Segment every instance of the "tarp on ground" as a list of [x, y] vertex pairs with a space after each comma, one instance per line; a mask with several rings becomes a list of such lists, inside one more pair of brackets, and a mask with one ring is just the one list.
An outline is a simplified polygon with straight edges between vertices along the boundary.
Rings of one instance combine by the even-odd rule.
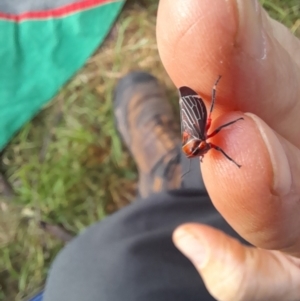
[[0, 150], [2, 150], [17, 131], [38, 113], [42, 106], [53, 98], [59, 90], [84, 64], [105, 38], [126, 0], [113, 1], [109, 0], [0, 0]]

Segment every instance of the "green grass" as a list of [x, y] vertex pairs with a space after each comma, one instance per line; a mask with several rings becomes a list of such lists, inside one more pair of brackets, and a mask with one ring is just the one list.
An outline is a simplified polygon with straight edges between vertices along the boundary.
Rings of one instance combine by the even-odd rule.
[[260, 1], [271, 17], [286, 25], [295, 35], [299, 37], [300, 35], [300, 2], [297, 0], [262, 0]]
[[[173, 87], [162, 66], [158, 55], [155, 37], [155, 29], [157, 0], [128, 3], [105, 43], [86, 65], [43, 111], [24, 127], [2, 154], [2, 169], [15, 191], [15, 197], [8, 202], [3, 196], [0, 200], [0, 301], [19, 300], [39, 287], [43, 284], [49, 265], [62, 246], [62, 242], [39, 227], [41, 220], [53, 225], [58, 225], [75, 235], [91, 224], [103, 218], [108, 214], [130, 203], [135, 197], [137, 175], [133, 161], [124, 148], [114, 127], [112, 108], [112, 92], [117, 79], [130, 70], [139, 69], [149, 71], [158, 77], [170, 91]], [[300, 0], [268, 0], [262, 2], [271, 15], [285, 24], [299, 37], [300, 19]], [[170, 95], [177, 95], [174, 90]]]

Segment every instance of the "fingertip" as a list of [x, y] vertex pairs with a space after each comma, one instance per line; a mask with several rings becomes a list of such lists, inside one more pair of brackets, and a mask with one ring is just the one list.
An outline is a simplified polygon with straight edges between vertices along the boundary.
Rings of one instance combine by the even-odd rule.
[[[197, 224], [186, 224], [179, 227], [174, 233], [176, 244], [178, 248], [193, 264], [201, 276], [207, 288], [213, 296], [220, 300], [228, 300], [225, 295], [229, 294], [234, 298], [236, 295], [236, 291], [242, 278], [241, 274], [243, 271], [244, 247], [236, 240], [230, 237], [221, 231], [205, 225]], [[229, 282], [235, 285], [228, 286]]]
[[[239, 112], [232, 112], [221, 116], [214, 121], [214, 128], [241, 117], [245, 118], [223, 129], [215, 136], [210, 141], [224, 150], [237, 164], [241, 166], [240, 168], [227, 159], [222, 153], [213, 149], [208, 152], [201, 167], [204, 181], [209, 194], [215, 206], [233, 227], [241, 233], [252, 231], [254, 227], [259, 227], [259, 221], [266, 219], [261, 216], [267, 212], [261, 208], [270, 205], [270, 193], [273, 181], [273, 171], [268, 152], [264, 142], [255, 124], [251, 118]], [[258, 224], [253, 223], [253, 215], [256, 215], [255, 220]]]
[[[174, 231], [173, 236], [173, 240], [176, 247], [188, 258], [192, 261], [195, 266], [199, 269], [204, 265], [207, 257], [206, 247], [199, 234], [199, 226], [194, 224], [185, 224], [180, 226]], [[201, 233], [201, 227], [200, 230]]]
[[215, 80], [218, 74], [224, 74], [229, 66], [229, 54], [232, 50], [233, 46], [233, 42], [237, 29], [236, 6], [232, 5], [232, 1], [217, 0], [213, 1], [176, 0], [172, 1], [168, 0], [161, 0], [159, 8], [157, 26], [157, 37], [159, 52], [163, 63], [167, 71], [174, 82], [178, 86], [188, 85], [202, 92], [208, 95]]

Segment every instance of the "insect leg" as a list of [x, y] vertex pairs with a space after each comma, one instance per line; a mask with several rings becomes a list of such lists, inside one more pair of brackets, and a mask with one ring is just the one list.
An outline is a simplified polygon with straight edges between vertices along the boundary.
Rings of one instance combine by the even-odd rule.
[[223, 150], [218, 146], [215, 145], [211, 143], [209, 143], [210, 147], [215, 149], [216, 150], [220, 152], [229, 160], [233, 162], [236, 166], [240, 168], [242, 166], [237, 163], [230, 157], [223, 151], [225, 150]]
[[187, 174], [190, 172], [191, 160], [190, 158], [189, 160], [189, 166], [188, 171], [184, 173], [181, 177], [181, 179]]
[[225, 124], [219, 127], [214, 131], [211, 134], [207, 135], [207, 139], [214, 136], [215, 135], [219, 132], [220, 132], [221, 129], [230, 125], [240, 120], [244, 120], [244, 118], [242, 117], [240, 118], [239, 118], [235, 120]]
[[210, 128], [211, 122], [211, 115], [214, 107], [216, 96], [216, 90], [218, 83], [221, 78], [220, 74], [216, 81], [213, 87], [212, 92], [212, 97], [210, 110], [206, 125], [206, 131]]
[[210, 114], [209, 115], [211, 114], [213, 110], [216, 97], [216, 90], [218, 83], [221, 78], [220, 74], [214, 85], [212, 91], [212, 101], [210, 110]]

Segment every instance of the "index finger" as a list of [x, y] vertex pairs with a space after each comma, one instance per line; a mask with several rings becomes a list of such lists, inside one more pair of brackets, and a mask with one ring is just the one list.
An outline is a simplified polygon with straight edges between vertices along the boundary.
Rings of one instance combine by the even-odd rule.
[[276, 27], [276, 23], [269, 21], [257, 1], [231, 0], [200, 1], [190, 0], [161, 0], [159, 9], [157, 25], [157, 37], [160, 54], [165, 67], [177, 87], [186, 85], [191, 87], [207, 100], [211, 92], [211, 88], [218, 75], [222, 75], [222, 79], [218, 87], [218, 101], [216, 105], [217, 115], [226, 111], [239, 110], [256, 114], [276, 131], [296, 146], [300, 147], [299, 131], [300, 95], [300, 69], [298, 64], [300, 60], [300, 51], [296, 52], [295, 49], [300, 49], [299, 41], [294, 37], [285, 35], [282, 39], [290, 44], [281, 45], [282, 28]]

